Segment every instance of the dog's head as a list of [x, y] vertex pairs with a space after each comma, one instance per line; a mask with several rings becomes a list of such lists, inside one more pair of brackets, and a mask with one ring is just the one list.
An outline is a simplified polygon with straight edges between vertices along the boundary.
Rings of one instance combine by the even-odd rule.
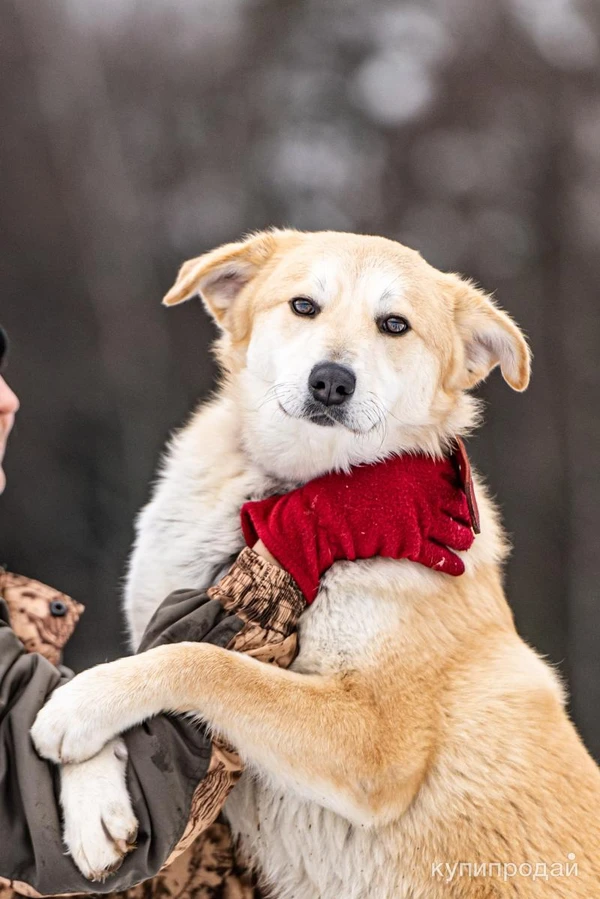
[[240, 414], [240, 431], [249, 451], [271, 472], [285, 478], [304, 479], [333, 468], [371, 461], [409, 448], [439, 453], [450, 439], [474, 424], [477, 402], [466, 393], [499, 364], [504, 378], [516, 391], [525, 390], [529, 379], [529, 350], [520, 330], [483, 292], [457, 275], [442, 273], [426, 263], [418, 253], [388, 239], [335, 232], [307, 233], [274, 230], [254, 235], [241, 242], [227, 245], [185, 263], [163, 303], [170, 306], [199, 294], [222, 331], [217, 353]]

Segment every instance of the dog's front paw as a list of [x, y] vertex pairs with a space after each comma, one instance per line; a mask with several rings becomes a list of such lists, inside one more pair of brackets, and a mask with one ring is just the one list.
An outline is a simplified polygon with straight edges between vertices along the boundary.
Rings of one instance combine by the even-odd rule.
[[94, 756], [121, 730], [114, 719], [114, 705], [111, 705], [110, 678], [104, 679], [103, 669], [109, 666], [99, 666], [77, 676], [70, 682], [54, 691], [50, 699], [38, 714], [30, 732], [35, 746], [41, 756], [58, 764], [81, 762]]
[[126, 786], [127, 751], [122, 741], [111, 741], [98, 755], [84, 763], [64, 766], [61, 770], [61, 802], [64, 818], [64, 843], [76, 866], [86, 878], [92, 881], [102, 881], [119, 868], [125, 857], [135, 846], [138, 826]]

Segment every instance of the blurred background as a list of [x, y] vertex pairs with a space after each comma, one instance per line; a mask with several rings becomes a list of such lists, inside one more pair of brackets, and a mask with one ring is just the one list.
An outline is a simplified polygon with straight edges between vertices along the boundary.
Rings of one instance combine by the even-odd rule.
[[507, 571], [509, 597], [522, 635], [561, 668], [572, 692], [572, 713], [590, 749], [600, 758], [600, 457], [600, 310], [600, 4], [583, 0], [200, 0], [4, 0], [0, 7], [0, 198], [0, 318], [13, 340], [7, 378], [23, 400], [7, 459], [8, 490], [0, 502], [0, 563], [58, 586], [86, 603], [87, 611], [68, 650], [67, 663], [78, 669], [116, 656], [126, 648], [118, 599], [136, 512], [146, 498], [162, 443], [214, 384], [215, 372], [209, 349], [214, 330], [197, 301], [167, 312], [159, 304], [183, 259], [268, 224], [379, 233], [417, 247], [433, 265], [472, 275], [511, 312], [530, 337], [535, 357], [532, 387], [523, 397], [512, 393], [496, 372], [483, 388], [487, 422], [469, 448], [497, 496], [515, 549]]

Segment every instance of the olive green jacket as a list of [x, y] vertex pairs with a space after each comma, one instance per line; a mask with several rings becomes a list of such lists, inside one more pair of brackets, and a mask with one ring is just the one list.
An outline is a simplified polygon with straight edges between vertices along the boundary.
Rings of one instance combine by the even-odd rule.
[[[240, 759], [232, 748], [210, 738], [198, 724], [182, 718], [159, 716], [125, 734], [129, 755], [128, 783], [139, 825], [137, 848], [127, 856], [120, 870], [100, 884], [86, 881], [62, 848], [57, 769], [37, 756], [29, 736], [31, 725], [50, 693], [72, 674], [56, 666], [63, 646], [84, 608], [70, 598], [34, 581], [0, 572], [0, 886], [25, 895], [75, 893], [111, 893], [129, 888], [156, 875], [215, 821], [227, 795], [241, 774]], [[219, 584], [207, 591], [179, 590], [164, 601], [149, 624], [139, 651], [164, 643], [193, 640], [206, 641], [287, 667], [296, 653], [296, 624], [305, 602], [290, 575], [268, 564], [247, 548]]]

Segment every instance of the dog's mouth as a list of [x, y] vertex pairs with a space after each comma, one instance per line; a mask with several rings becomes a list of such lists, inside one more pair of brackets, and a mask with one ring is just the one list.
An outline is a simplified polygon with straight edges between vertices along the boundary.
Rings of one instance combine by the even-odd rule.
[[321, 405], [307, 400], [299, 411], [294, 413], [285, 408], [284, 404], [279, 399], [278, 403], [280, 410], [288, 417], [307, 421], [321, 427], [332, 427], [336, 425], [344, 427], [348, 427], [346, 410], [332, 408], [326, 409]]
[[371, 430], [371, 427], [365, 429], [354, 427], [348, 409], [333, 407], [326, 408], [319, 404], [308, 399], [298, 412], [291, 412], [279, 401], [279, 408], [288, 417], [309, 422], [319, 427], [329, 428], [338, 426], [356, 434], [363, 434]]
[[332, 427], [336, 425], [347, 427], [347, 413], [346, 409], [331, 407], [327, 408], [310, 400], [307, 400], [301, 412], [301, 417], [312, 423], [322, 427]]
[[306, 420], [321, 427], [332, 427], [338, 424], [343, 424], [335, 420], [334, 418], [329, 416], [325, 413], [316, 413], [318, 414], [305, 415], [301, 416]]
[[379, 434], [383, 441], [387, 430], [386, 411], [382, 403], [372, 392], [367, 399], [352, 397], [351, 401], [344, 401], [340, 403], [326, 404], [321, 402], [309, 395], [299, 396], [295, 390], [278, 384], [273, 386], [267, 394], [267, 399], [275, 400], [280, 412], [287, 418], [298, 421], [304, 421], [321, 428], [337, 428], [351, 433], [359, 437], [364, 437], [374, 432]]

